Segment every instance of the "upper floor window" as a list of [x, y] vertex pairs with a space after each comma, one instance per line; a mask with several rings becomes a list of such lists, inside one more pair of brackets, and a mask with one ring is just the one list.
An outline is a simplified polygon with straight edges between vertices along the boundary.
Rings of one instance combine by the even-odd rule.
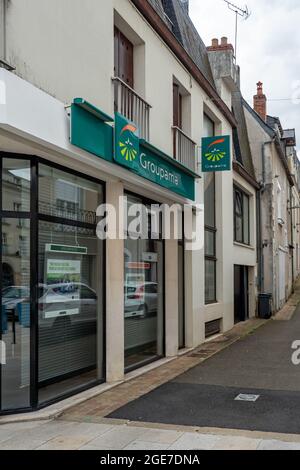
[[134, 46], [116, 26], [114, 32], [114, 75], [119, 78], [129, 86], [129, 87], [134, 88]]
[[234, 241], [240, 243], [247, 245], [250, 245], [250, 200], [249, 196], [245, 193], [238, 187], [234, 187]]
[[172, 128], [173, 132], [173, 155], [176, 160], [193, 171], [196, 171], [196, 143], [190, 138], [191, 120], [191, 96], [185, 88], [176, 81], [173, 81], [173, 124]]
[[114, 29], [114, 77], [113, 81], [114, 85], [114, 110], [124, 116], [130, 121], [134, 122], [138, 128], [140, 137], [146, 140], [150, 141], [150, 111], [151, 107], [140, 93], [144, 93], [145, 85], [145, 47], [142, 41], [128, 25], [129, 35], [132, 40], [128, 39], [116, 25]]
[[278, 180], [277, 183], [277, 214], [278, 224], [280, 225], [284, 225], [285, 219], [284, 221], [283, 210], [283, 192], [280, 184]]
[[179, 85], [175, 83], [173, 83], [173, 126], [177, 127], [181, 129], [182, 129], [182, 94], [181, 94]]
[[[204, 212], [205, 220], [205, 304], [215, 303], [217, 300], [217, 290], [216, 286], [217, 280], [217, 261], [216, 238], [217, 233], [216, 222], [216, 205], [215, 201], [216, 191], [215, 173], [204, 173], [204, 202], [205, 208]], [[204, 115], [204, 126], [203, 137], [213, 137], [215, 134], [215, 123], [206, 115]]]

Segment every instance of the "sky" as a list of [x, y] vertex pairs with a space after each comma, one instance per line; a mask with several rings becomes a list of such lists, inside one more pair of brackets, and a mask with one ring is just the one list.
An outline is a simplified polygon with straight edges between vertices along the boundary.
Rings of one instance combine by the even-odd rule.
[[[279, 117], [284, 128], [296, 128], [298, 157], [300, 160], [300, 0], [233, 0], [234, 4], [244, 8], [246, 2], [251, 15], [246, 21], [239, 17], [238, 22], [238, 36], [237, 61], [241, 69], [241, 87], [244, 98], [253, 106], [253, 96], [256, 92], [256, 83], [261, 80], [264, 85], [264, 92], [268, 99], [267, 114]], [[201, 37], [206, 45], [211, 45], [211, 38], [220, 38], [225, 35], [234, 46], [235, 40], [235, 13], [229, 10], [224, 0], [190, 0], [190, 15]]]

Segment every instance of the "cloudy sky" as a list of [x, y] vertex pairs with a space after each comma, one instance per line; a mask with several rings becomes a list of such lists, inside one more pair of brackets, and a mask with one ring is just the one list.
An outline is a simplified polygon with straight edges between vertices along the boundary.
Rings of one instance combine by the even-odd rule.
[[[264, 91], [268, 98], [268, 114], [280, 117], [282, 124], [284, 128], [296, 128], [298, 155], [300, 160], [300, 0], [247, 0], [247, 5], [252, 14], [247, 21], [239, 19], [238, 23], [239, 33], [238, 38], [237, 59], [241, 69], [241, 85], [244, 98], [252, 105], [254, 94], [256, 90], [256, 84], [260, 79], [264, 84]], [[227, 36], [232, 44], [234, 44], [235, 30], [235, 14], [229, 10], [224, 0], [190, 0], [190, 15], [205, 44], [209, 45], [212, 38], [217, 37]], [[231, 0], [238, 5], [244, 8], [246, 0]]]

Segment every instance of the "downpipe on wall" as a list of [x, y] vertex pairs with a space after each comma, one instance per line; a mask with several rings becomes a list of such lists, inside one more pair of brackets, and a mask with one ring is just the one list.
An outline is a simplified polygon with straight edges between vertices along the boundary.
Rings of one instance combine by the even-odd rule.
[[11, 64], [9, 64], [7, 56], [7, 13], [8, 5], [10, 0], [0, 0], [0, 67], [4, 68], [10, 71], [11, 71], [15, 70], [15, 66], [14, 68]]
[[294, 294], [295, 290], [295, 285], [294, 287], [295, 282], [294, 269], [294, 232], [293, 234], [294, 227], [293, 212], [292, 203], [293, 199], [292, 188], [290, 185], [290, 213], [291, 233], [291, 242], [292, 248], [291, 252], [292, 252], [291, 258], [292, 266], [292, 294]]
[[7, 8], [6, 0], [0, 0], [0, 60], [5, 62], [6, 60], [6, 6]]
[[266, 186], [266, 154], [265, 150], [267, 145], [271, 145], [275, 140], [270, 140], [272, 141], [267, 141], [262, 144], [261, 158], [262, 160], [262, 180], [260, 183], [260, 189], [257, 193], [257, 215], [258, 213], [257, 221], [257, 225], [258, 255], [259, 277], [258, 287], [261, 294], [264, 293], [265, 288], [264, 279], [264, 250], [262, 228], [262, 196], [265, 190]]

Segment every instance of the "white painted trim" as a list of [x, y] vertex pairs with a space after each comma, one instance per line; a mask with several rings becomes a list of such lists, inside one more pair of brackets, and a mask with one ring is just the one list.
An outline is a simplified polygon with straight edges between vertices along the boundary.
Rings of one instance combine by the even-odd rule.
[[1, 60], [5, 60], [6, 56], [6, 18], [5, 16], [6, 0], [0, 0], [0, 58]]

